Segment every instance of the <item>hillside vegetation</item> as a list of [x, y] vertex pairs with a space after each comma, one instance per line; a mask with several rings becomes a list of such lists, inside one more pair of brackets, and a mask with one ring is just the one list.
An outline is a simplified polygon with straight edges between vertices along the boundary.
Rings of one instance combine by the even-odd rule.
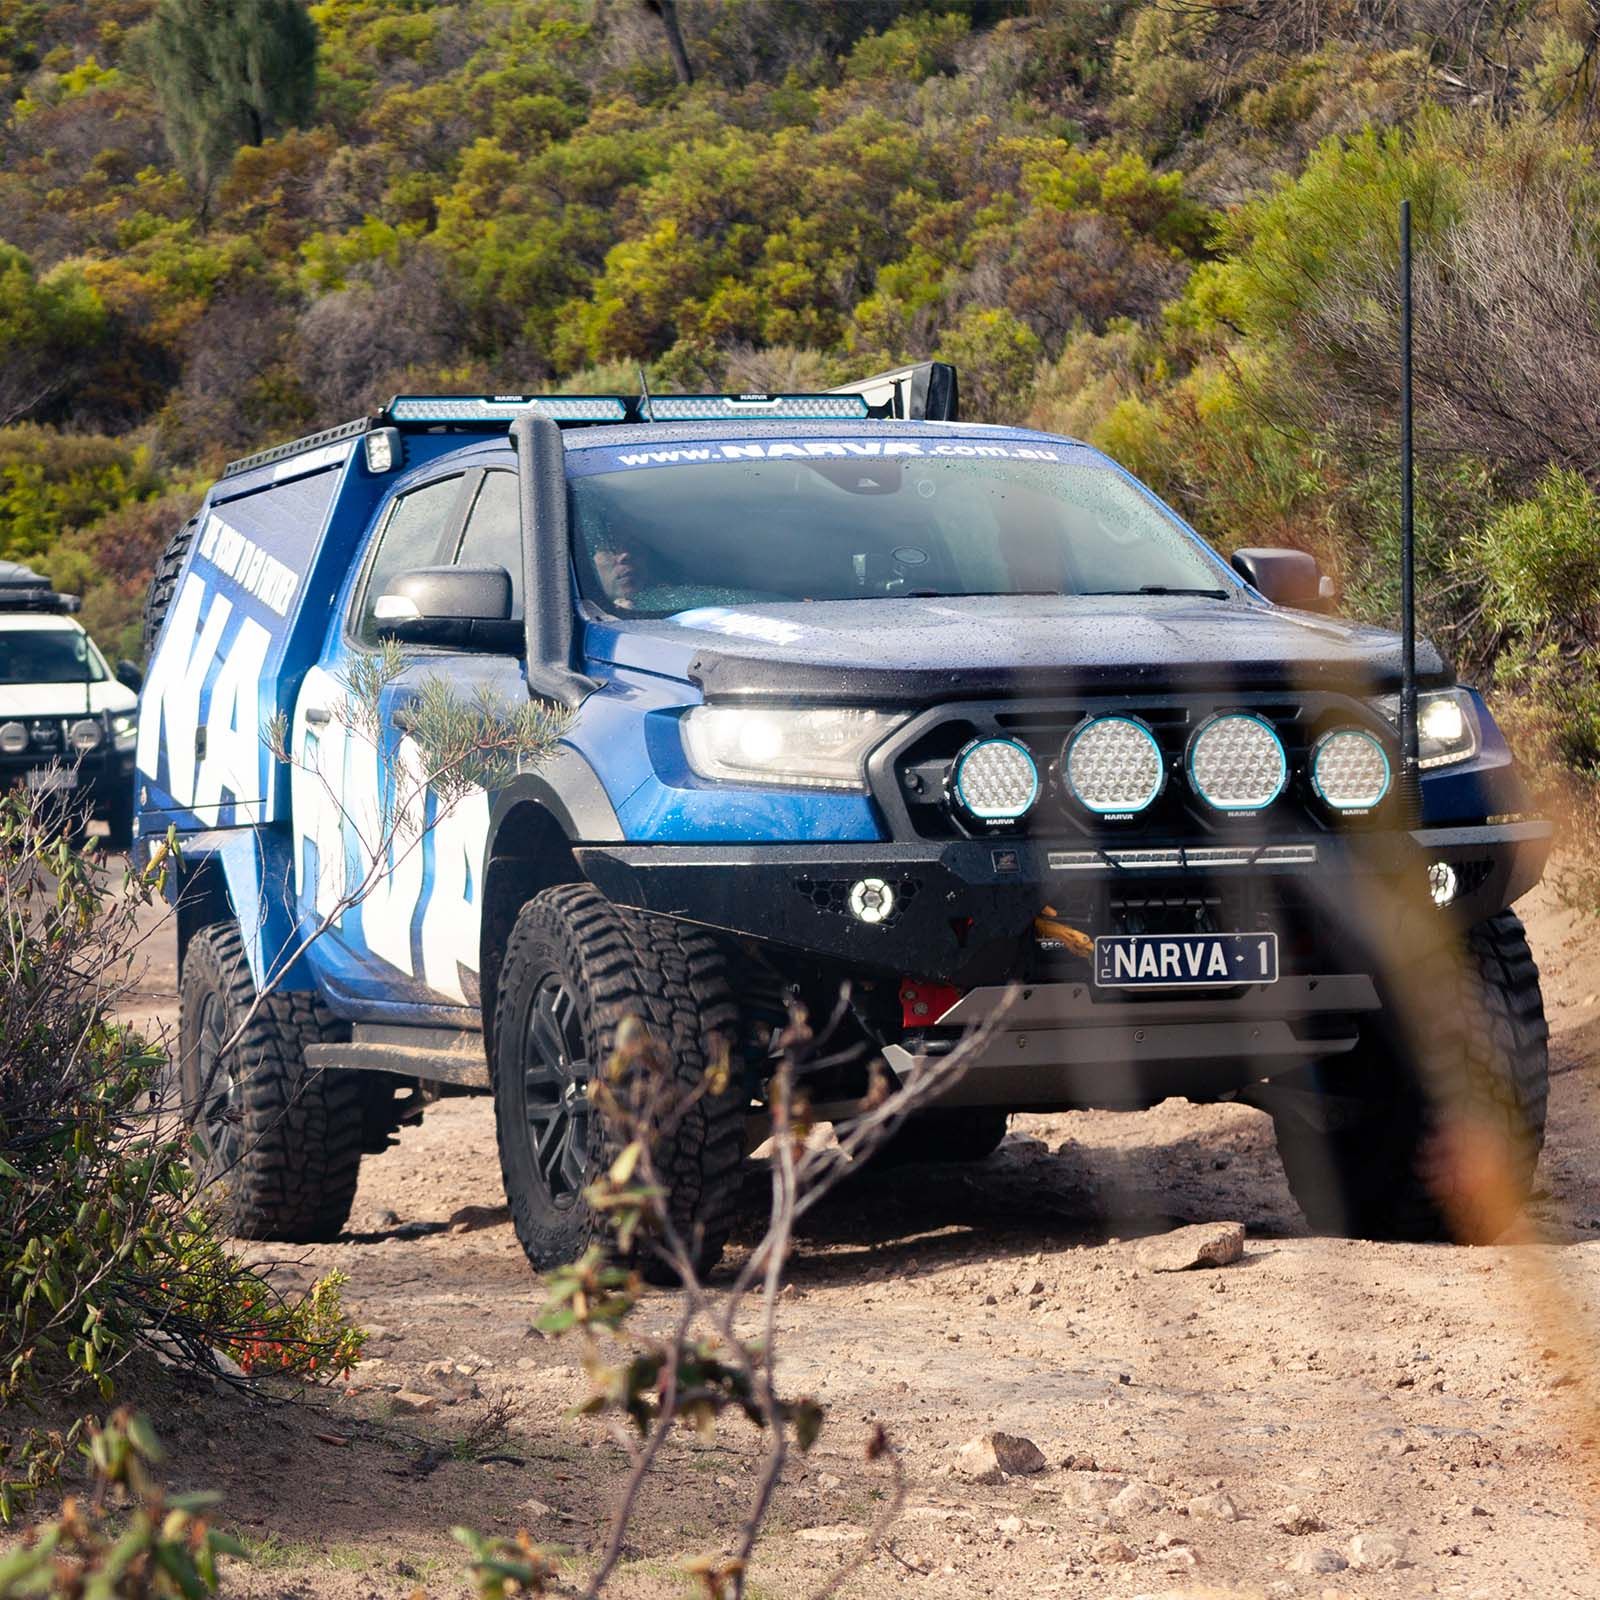
[[1094, 441], [1148, 480], [1218, 545], [1289, 544], [1312, 550], [1340, 577], [1351, 612], [1385, 619], [1395, 602], [1396, 201], [1413, 197], [1418, 231], [1419, 510], [1426, 623], [1465, 671], [1494, 684], [1514, 734], [1547, 775], [1569, 774], [1592, 811], [1600, 765], [1600, 184], [1590, 144], [1597, 105], [1595, 0], [919, 0], [454, 0], [322, 0], [275, 61], [276, 97], [223, 116], [180, 73], [182, 0], [0, 0], [0, 555], [33, 560], [87, 596], [85, 619], [112, 653], [133, 651], [145, 577], [162, 543], [227, 457], [358, 413], [399, 389], [635, 389], [641, 364], [656, 388], [805, 388], [930, 354], [958, 363], [970, 416], [1030, 422]]

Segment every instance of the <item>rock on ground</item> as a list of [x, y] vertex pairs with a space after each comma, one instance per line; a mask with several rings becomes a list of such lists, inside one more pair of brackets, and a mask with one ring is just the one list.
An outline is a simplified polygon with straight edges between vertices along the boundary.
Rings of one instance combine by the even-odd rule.
[[1136, 1481], [1128, 1484], [1108, 1502], [1106, 1509], [1112, 1516], [1123, 1517], [1147, 1515], [1166, 1509], [1166, 1498], [1153, 1485]]
[[956, 1468], [964, 1476], [979, 1483], [997, 1483], [1005, 1477], [1036, 1474], [1047, 1469], [1046, 1459], [1033, 1441], [1023, 1437], [996, 1432], [971, 1439], [959, 1449]]
[[1350, 1545], [1350, 1563], [1354, 1568], [1367, 1570], [1391, 1568], [1405, 1564], [1405, 1550], [1403, 1542], [1393, 1535], [1382, 1532], [1369, 1532], [1355, 1535]]
[[1288, 1571], [1306, 1574], [1325, 1574], [1346, 1570], [1349, 1562], [1337, 1551], [1328, 1547], [1318, 1547], [1300, 1551], [1288, 1564]]
[[1187, 1225], [1141, 1241], [1136, 1254], [1140, 1265], [1153, 1272], [1175, 1272], [1197, 1268], [1225, 1266], [1239, 1260], [1244, 1253], [1245, 1225], [1234, 1222]]
[[1227, 1522], [1239, 1521], [1239, 1513], [1232, 1499], [1224, 1491], [1216, 1490], [1195, 1497], [1187, 1503], [1187, 1510], [1192, 1517], [1205, 1518]]

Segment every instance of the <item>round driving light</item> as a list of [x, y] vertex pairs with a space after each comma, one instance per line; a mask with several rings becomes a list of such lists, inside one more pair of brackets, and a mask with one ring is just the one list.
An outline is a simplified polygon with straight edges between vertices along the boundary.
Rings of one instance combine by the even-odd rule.
[[1448, 862], [1436, 861], [1427, 868], [1427, 880], [1431, 896], [1436, 906], [1443, 908], [1449, 906], [1456, 896], [1458, 889], [1458, 878], [1455, 870]]
[[1202, 799], [1215, 809], [1227, 812], [1257, 811], [1269, 805], [1282, 793], [1288, 778], [1288, 764], [1283, 746], [1272, 726], [1261, 717], [1248, 713], [1227, 713], [1210, 718], [1196, 733], [1190, 745], [1188, 765], [1191, 784]]
[[1069, 793], [1082, 807], [1098, 815], [1128, 815], [1145, 809], [1161, 794], [1165, 773], [1160, 747], [1148, 727], [1133, 718], [1118, 715], [1094, 718], [1081, 724], [1067, 739], [1062, 753], [1062, 770]]
[[1365, 811], [1377, 806], [1388, 792], [1391, 780], [1390, 762], [1382, 745], [1374, 735], [1361, 729], [1341, 729], [1326, 734], [1318, 743], [1313, 754], [1311, 772], [1313, 788], [1325, 805], [1342, 812]]
[[26, 725], [18, 721], [10, 721], [0, 726], [0, 751], [9, 754], [19, 754], [25, 752], [29, 743], [29, 735]]
[[970, 818], [986, 824], [1014, 823], [1027, 814], [1039, 795], [1039, 778], [1036, 763], [1027, 747], [1013, 739], [991, 738], [974, 741], [960, 751], [951, 767], [949, 789], [952, 802]]
[[104, 729], [98, 720], [85, 718], [74, 723], [69, 732], [69, 741], [74, 749], [80, 752], [92, 751], [102, 743], [104, 738]]
[[849, 893], [849, 908], [858, 921], [870, 925], [882, 924], [893, 914], [896, 898], [893, 888], [881, 878], [865, 878], [854, 883]]

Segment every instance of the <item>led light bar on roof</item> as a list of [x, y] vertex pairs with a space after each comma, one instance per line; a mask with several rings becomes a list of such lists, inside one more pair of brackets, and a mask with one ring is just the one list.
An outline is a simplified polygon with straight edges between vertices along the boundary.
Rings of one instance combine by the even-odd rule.
[[709, 421], [731, 419], [769, 420], [835, 419], [861, 420], [869, 416], [868, 400], [858, 395], [782, 395], [748, 394], [739, 395], [652, 396], [642, 410], [656, 421]]
[[483, 422], [508, 422], [530, 410], [558, 422], [625, 422], [628, 413], [624, 401], [614, 396], [396, 396], [387, 412], [396, 423], [429, 423], [452, 424]]

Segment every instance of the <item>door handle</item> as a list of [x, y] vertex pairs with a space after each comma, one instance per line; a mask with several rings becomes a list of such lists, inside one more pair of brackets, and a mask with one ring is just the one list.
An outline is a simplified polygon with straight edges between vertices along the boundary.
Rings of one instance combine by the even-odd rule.
[[308, 707], [305, 713], [306, 723], [312, 725], [327, 725], [331, 719], [331, 713], [327, 708], [319, 707]]

